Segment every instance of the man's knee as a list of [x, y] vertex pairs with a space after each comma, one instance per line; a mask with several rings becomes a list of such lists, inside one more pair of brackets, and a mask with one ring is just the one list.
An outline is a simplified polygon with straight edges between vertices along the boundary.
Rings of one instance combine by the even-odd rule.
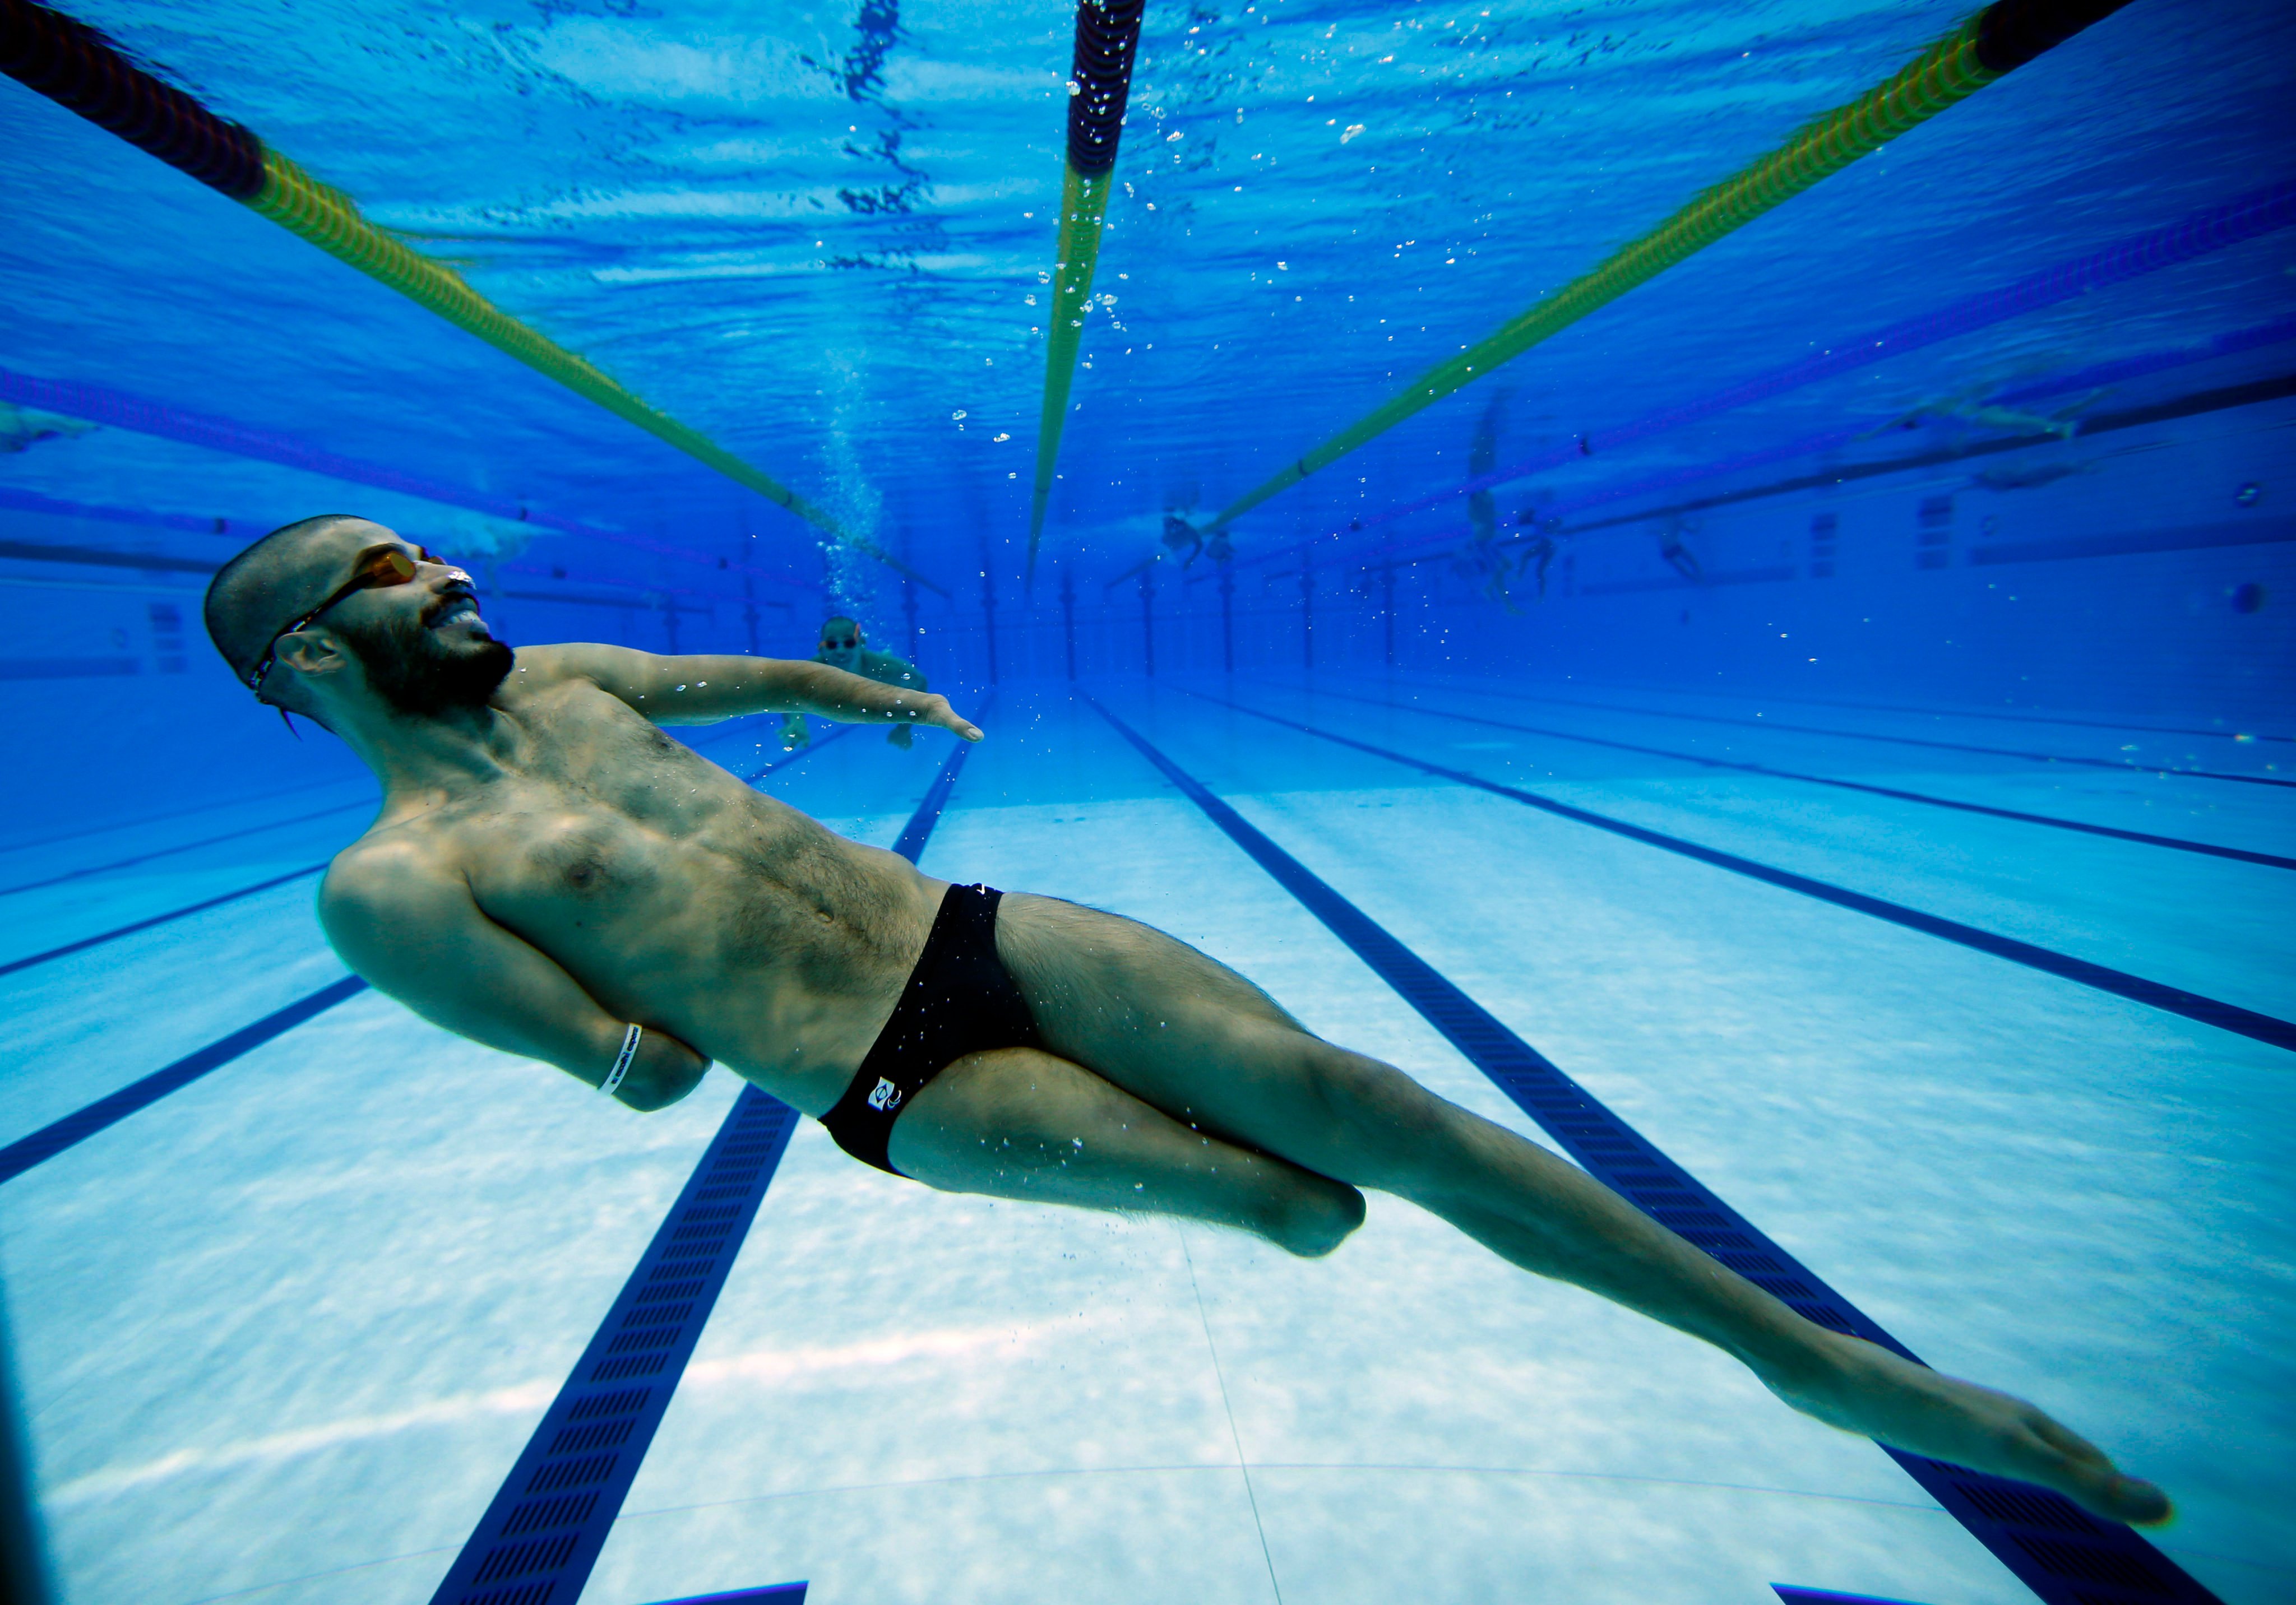
[[1288, 1251], [1302, 1257], [1319, 1257], [1329, 1254], [1364, 1223], [1365, 1200], [1355, 1186], [1303, 1171], [1278, 1196], [1266, 1237]]

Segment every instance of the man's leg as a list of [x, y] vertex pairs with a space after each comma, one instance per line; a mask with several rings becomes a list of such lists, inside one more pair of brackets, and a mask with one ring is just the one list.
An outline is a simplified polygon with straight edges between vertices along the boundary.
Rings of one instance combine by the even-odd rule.
[[1000, 906], [998, 950], [1029, 1002], [1047, 1048], [1189, 1128], [1288, 1162], [1300, 1171], [1398, 1194], [1439, 1215], [1522, 1269], [1579, 1285], [1712, 1343], [1742, 1361], [1777, 1395], [1806, 1413], [1907, 1450], [2052, 1486], [2091, 1509], [2125, 1519], [2161, 1519], [2168, 1505], [2156, 1488], [2119, 1475], [2102, 1454], [2028, 1404], [1911, 1364], [1876, 1347], [1818, 1327], [1702, 1253], [1559, 1156], [1433, 1095], [1395, 1068], [1315, 1038], [1242, 978], [1177, 940], [1130, 921], [1055, 900], [1013, 894]]
[[901, 1173], [939, 1190], [1103, 1208], [1152, 1211], [1244, 1229], [1302, 1257], [1326, 1254], [1362, 1222], [1365, 1204], [1354, 1187], [1190, 1129], [1069, 1060], [1033, 1049], [1017, 1048], [971, 1055], [948, 1066], [916, 1093], [890, 1134], [889, 1156]]

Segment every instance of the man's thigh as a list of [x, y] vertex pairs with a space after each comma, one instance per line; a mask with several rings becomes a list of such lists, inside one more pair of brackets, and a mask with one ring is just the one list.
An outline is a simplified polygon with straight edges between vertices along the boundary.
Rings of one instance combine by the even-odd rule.
[[1254, 1232], [1298, 1254], [1325, 1253], [1362, 1220], [1362, 1200], [1352, 1188], [1182, 1126], [1077, 1064], [1036, 1049], [1015, 1048], [969, 1055], [948, 1067], [916, 1093], [892, 1129], [888, 1152], [898, 1171], [939, 1190], [1119, 1210], [1143, 1210], [1209, 1221]]
[[1009, 893], [999, 910], [998, 952], [1028, 1000], [1047, 1046], [1172, 1118], [1329, 1176], [1365, 1185], [1389, 1185], [1390, 1164], [1410, 1164], [1410, 1151], [1459, 1112], [1393, 1068], [1316, 1038], [1244, 978], [1168, 935], [1120, 917], [1050, 898]]

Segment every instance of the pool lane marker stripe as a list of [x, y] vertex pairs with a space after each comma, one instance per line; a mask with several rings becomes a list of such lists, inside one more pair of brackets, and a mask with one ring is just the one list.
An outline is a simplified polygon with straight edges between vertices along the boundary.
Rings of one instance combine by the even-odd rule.
[[[620, 1511], [800, 1118], [797, 1110], [747, 1085], [431, 1601], [431, 1605], [571, 1605], [579, 1596]], [[902, 832], [895, 850], [914, 864], [938, 821], [972, 747], [960, 741], [943, 765]]]
[[[329, 866], [321, 864], [310, 865], [226, 893], [20, 959], [0, 962], [0, 977], [73, 954], [198, 913], [226, 905], [289, 882], [322, 872]], [[767, 774], [808, 757], [813, 750], [853, 732], [860, 726], [841, 726], [804, 749], [767, 765], [743, 779], [751, 785]]]
[[2296, 1052], [2296, 1023], [2273, 1017], [1726, 852], [1563, 803], [1525, 790], [1202, 693], [1188, 693], [1268, 722], [1524, 804], [1545, 812], [2053, 975], [2284, 1049]]
[[1734, 771], [1841, 789], [1920, 804], [2287, 870], [2296, 870], [2296, 858], [1998, 807], [1866, 783], [1791, 771], [1461, 713], [1440, 708], [1392, 702], [1387, 700], [1312, 686], [1306, 692], [1389, 708], [1623, 751], [1672, 759], [1710, 768]]
[[0, 1150], [0, 1183], [4, 1183], [72, 1147], [366, 989], [367, 983], [355, 975], [346, 977], [180, 1059]]
[[354, 802], [238, 830], [40, 879], [0, 888], [0, 896], [9, 896], [94, 876], [164, 857], [357, 809], [377, 807], [378, 798], [365, 798]]
[[33, 954], [0, 963], [0, 978], [80, 952], [216, 907], [222, 906], [283, 884], [321, 873], [328, 865], [321, 864], [303, 867], [240, 888]]
[[[1331, 930], [1590, 1174], [1719, 1263], [1752, 1281], [1813, 1322], [1875, 1342], [1919, 1364], [1917, 1356], [1664, 1154], [1456, 986], [1107, 709], [1087, 697], [1093, 707], [1217, 826]], [[1931, 1496], [2048, 1605], [2160, 1605], [2163, 1601], [2216, 1601], [2213, 1595], [2129, 1527], [2092, 1517], [2054, 1492], [1881, 1445]]]
[[2202, 779], [2276, 787], [2296, 787], [2296, 780], [2189, 768], [2169, 767], [1857, 731], [1801, 725], [1761, 718], [1751, 719], [1720, 715], [1677, 712], [1573, 699], [1521, 693], [1524, 700], [1683, 722], [1698, 722], [2013, 758], [2044, 763], [2076, 766], [2128, 774]]

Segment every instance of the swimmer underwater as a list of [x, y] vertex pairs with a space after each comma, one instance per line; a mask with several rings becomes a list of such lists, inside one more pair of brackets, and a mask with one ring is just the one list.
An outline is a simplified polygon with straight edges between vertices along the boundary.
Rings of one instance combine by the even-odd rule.
[[277, 529], [225, 565], [206, 594], [206, 626], [224, 659], [259, 700], [314, 720], [347, 742], [382, 782], [376, 821], [332, 860], [319, 897], [327, 937], [353, 970], [424, 1018], [487, 1045], [548, 1062], [638, 1110], [660, 1110], [693, 1091], [714, 1060], [823, 1124], [856, 1159], [946, 1191], [1174, 1215], [1246, 1230], [1300, 1257], [1326, 1256], [1364, 1220], [1363, 1187], [1409, 1199], [1529, 1273], [1570, 1282], [1718, 1346], [1798, 1411], [1905, 1450], [2046, 1486], [2109, 1519], [2157, 1524], [2171, 1513], [2167, 1497], [2029, 1403], [1932, 1372], [1805, 1320], [1552, 1152], [1433, 1095], [1397, 1069], [1315, 1037], [1248, 980], [1178, 941], [1129, 920], [1048, 897], [948, 885], [889, 852], [849, 841], [697, 755], [658, 729], [771, 711], [946, 729], [969, 742], [982, 736], [939, 695], [871, 681], [824, 664], [563, 643], [512, 650], [490, 635], [466, 574], [368, 520], [327, 515]]

